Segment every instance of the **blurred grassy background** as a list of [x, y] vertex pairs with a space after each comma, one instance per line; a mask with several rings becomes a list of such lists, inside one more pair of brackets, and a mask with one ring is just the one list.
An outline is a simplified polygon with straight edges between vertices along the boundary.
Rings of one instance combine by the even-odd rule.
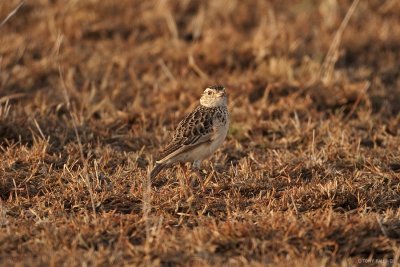
[[[340, 0], [264, 1], [166, 1], [60, 1], [31, 0], [25, 2], [0, 28], [0, 228], [0, 261], [7, 265], [83, 265], [139, 264], [154, 265], [223, 265], [262, 264], [311, 266], [356, 264], [366, 258], [398, 261], [400, 254], [399, 190], [400, 58], [400, 3], [395, 0], [360, 1], [343, 32], [338, 31], [352, 3]], [[150, 192], [143, 181], [154, 154], [167, 142], [170, 130], [195, 106], [204, 87], [216, 83], [225, 85], [229, 93], [229, 106], [232, 117], [229, 135], [223, 148], [205, 164], [207, 187], [206, 193], [184, 184], [179, 170], [168, 171], [155, 180]], [[12, 0], [0, 2], [0, 21], [6, 18], [21, 2]], [[329, 48], [333, 48], [332, 60], [326, 60]], [[333, 46], [336, 34], [339, 42]]]

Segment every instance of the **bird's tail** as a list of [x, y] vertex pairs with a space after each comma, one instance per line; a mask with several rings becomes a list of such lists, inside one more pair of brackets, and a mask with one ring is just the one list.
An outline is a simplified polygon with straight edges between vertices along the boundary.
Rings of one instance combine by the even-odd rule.
[[156, 163], [151, 172], [150, 173], [150, 180], [153, 180], [159, 173], [161, 171], [166, 167], [166, 165], [161, 163], [160, 165], [160, 163]]

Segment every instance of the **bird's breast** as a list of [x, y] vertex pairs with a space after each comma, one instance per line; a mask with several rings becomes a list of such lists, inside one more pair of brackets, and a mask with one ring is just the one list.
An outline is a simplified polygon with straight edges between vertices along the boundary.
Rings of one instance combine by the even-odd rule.
[[228, 122], [226, 119], [224, 123], [219, 123], [215, 124], [214, 129], [214, 135], [212, 139], [211, 145], [211, 150], [215, 150], [222, 144], [226, 137], [228, 130]]

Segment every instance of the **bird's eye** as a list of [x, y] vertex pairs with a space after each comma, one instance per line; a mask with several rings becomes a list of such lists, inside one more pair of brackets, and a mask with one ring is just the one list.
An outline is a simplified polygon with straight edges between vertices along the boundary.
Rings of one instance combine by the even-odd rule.
[[209, 91], [208, 90], [207, 95], [211, 95], [212, 93], [213, 92]]

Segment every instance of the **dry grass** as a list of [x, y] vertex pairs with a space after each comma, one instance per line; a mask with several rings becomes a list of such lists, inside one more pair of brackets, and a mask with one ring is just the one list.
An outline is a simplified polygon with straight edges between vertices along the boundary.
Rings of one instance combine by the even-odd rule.
[[[331, 45], [352, 1], [250, 1], [133, 1], [57, 1], [29, 0], [17, 9], [20, 1], [0, 1], [0, 4], [0, 85], [0, 261], [2, 266], [13, 265], [155, 265], [225, 265], [332, 266], [396, 264], [400, 256], [400, 114], [400, 6], [398, 0], [360, 1], [335, 44]], [[232, 120], [229, 135], [222, 149], [205, 164], [206, 189], [203, 193], [196, 184], [189, 186], [182, 182], [182, 174], [176, 169], [165, 172], [151, 184], [145, 178], [157, 149], [168, 140], [169, 132], [184, 115], [195, 106], [204, 85], [223, 83], [229, 89]], [[321, 81], [320, 71], [324, 60], [328, 66], [328, 79]], [[333, 60], [324, 59], [333, 45]]]

